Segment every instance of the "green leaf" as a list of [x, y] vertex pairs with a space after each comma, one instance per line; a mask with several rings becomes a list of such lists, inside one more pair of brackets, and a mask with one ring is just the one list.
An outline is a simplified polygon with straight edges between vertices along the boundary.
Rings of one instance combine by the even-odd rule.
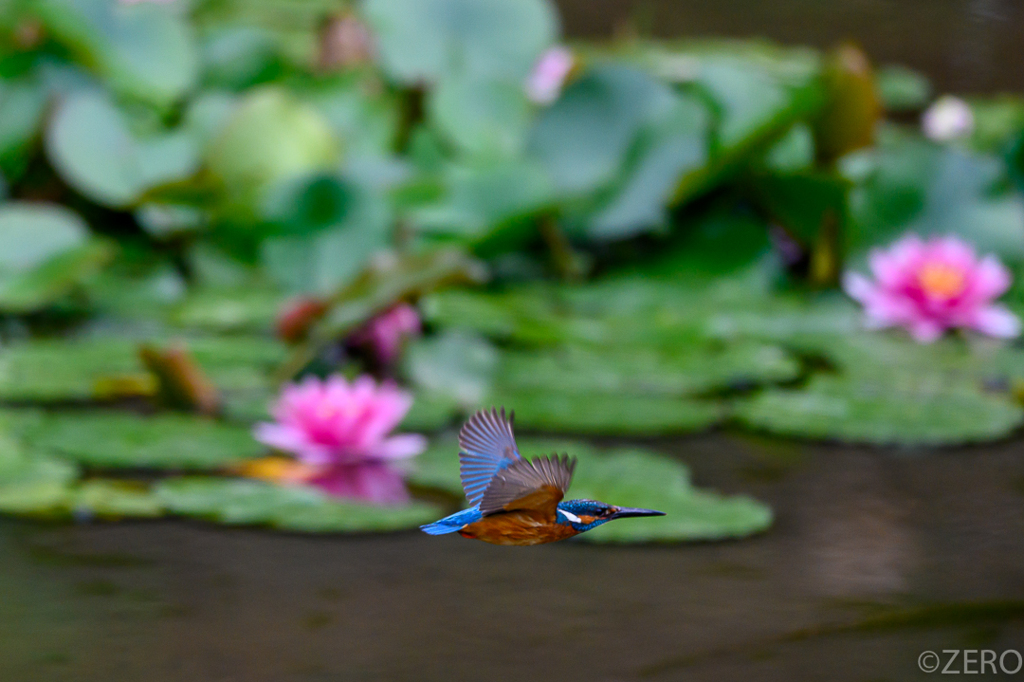
[[277, 234], [303, 236], [334, 227], [345, 222], [355, 208], [355, 203], [361, 199], [357, 194], [359, 190], [339, 177], [329, 174], [312, 174], [278, 186], [265, 209], [269, 219], [278, 227]]
[[218, 26], [207, 33], [203, 46], [204, 82], [210, 86], [238, 90], [271, 80], [280, 75], [284, 67], [275, 39], [270, 33], [253, 26]]
[[724, 149], [736, 147], [745, 139], [757, 134], [758, 130], [768, 125], [778, 112], [788, 104], [788, 96], [777, 80], [765, 70], [748, 62], [728, 57], [706, 58], [701, 62], [697, 79], [700, 84], [709, 91], [719, 108], [720, 119], [717, 130], [717, 143]]
[[629, 237], [646, 230], [664, 226], [667, 221], [666, 207], [675, 189], [685, 176], [703, 168], [708, 158], [707, 134], [710, 121], [707, 108], [693, 97], [676, 96], [671, 108], [642, 135], [626, 180], [611, 199], [590, 222], [588, 231], [591, 237], [603, 239]]
[[529, 224], [529, 234], [534, 234], [533, 224], [521, 220], [550, 206], [554, 199], [549, 175], [538, 163], [526, 160], [447, 165], [441, 177], [446, 193], [439, 201], [413, 209], [410, 219], [418, 230], [425, 233], [458, 237], [480, 243], [501, 233], [503, 226], [524, 223]]
[[350, 282], [358, 275], [373, 254], [386, 248], [391, 240], [391, 211], [385, 201], [378, 195], [327, 176], [314, 176], [302, 180], [282, 197], [274, 208], [273, 221], [280, 226], [282, 235], [263, 240], [261, 256], [268, 273], [275, 282], [295, 294], [329, 295]]
[[903, 66], [896, 65], [880, 68], [876, 74], [876, 86], [880, 98], [886, 110], [892, 112], [903, 112], [923, 109], [928, 103], [932, 95], [932, 87], [927, 77], [918, 71]]
[[553, 8], [542, 0], [367, 0], [362, 9], [374, 30], [382, 64], [392, 78], [406, 84], [436, 81], [452, 73], [518, 81], [525, 77], [543, 50], [554, 41], [557, 23]]
[[970, 104], [974, 119], [974, 129], [970, 140], [972, 147], [981, 151], [1002, 153], [1017, 142], [1024, 131], [1024, 97], [1012, 94], [1002, 94], [994, 97], [971, 99]]
[[12, 424], [9, 416], [5, 415], [0, 421], [0, 513], [29, 514], [52, 512], [65, 504], [69, 495], [69, 487], [78, 475], [77, 465], [26, 448], [21, 441], [13, 436], [11, 428]]
[[879, 152], [859, 156], [870, 169], [852, 193], [850, 201], [852, 224], [848, 232], [847, 253], [861, 257], [871, 246], [883, 246], [909, 231], [924, 235], [958, 234], [982, 252], [994, 252], [1006, 259], [1017, 260], [1024, 258], [1024, 200], [1015, 193], [999, 192], [995, 190], [1005, 175], [1005, 165], [995, 157], [970, 153], [962, 149], [936, 145], [891, 128], [882, 128], [879, 137]]
[[0, 352], [0, 399], [11, 401], [89, 400], [95, 397], [102, 382], [106, 379], [124, 377], [146, 378], [136, 358], [134, 344], [126, 339], [71, 341], [40, 340], [9, 345]]
[[601, 500], [615, 505], [655, 509], [666, 513], [665, 517], [631, 518], [612, 521], [580, 536], [581, 540], [599, 543], [654, 542], [713, 540], [743, 537], [766, 530], [772, 524], [773, 514], [767, 506], [746, 496], [725, 496], [692, 487], [686, 467], [680, 463], [642, 450], [614, 450], [602, 455], [582, 456], [577, 466], [570, 497]]
[[283, 293], [265, 286], [247, 286], [243, 288], [225, 289], [209, 287], [195, 289], [178, 305], [171, 312], [171, 323], [182, 327], [215, 332], [269, 332], [273, 327], [276, 316], [286, 299]]
[[831, 220], [833, 228], [843, 226], [847, 221], [847, 197], [852, 183], [837, 174], [806, 170], [795, 172], [757, 173], [750, 178], [750, 188], [769, 215], [807, 248], [812, 249], [819, 240], [821, 231]]
[[450, 78], [442, 81], [432, 94], [429, 103], [431, 119], [444, 135], [466, 154], [488, 157], [511, 157], [518, 154], [524, 146], [531, 115], [531, 108], [520, 83], [508, 83], [479, 78]]
[[452, 423], [456, 415], [461, 412], [460, 408], [453, 400], [425, 392], [418, 392], [411, 408], [399, 426], [399, 431], [410, 431], [417, 432], [436, 431]]
[[963, 384], [953, 384], [941, 374], [925, 373], [915, 375], [891, 371], [873, 377], [859, 376], [851, 378], [820, 376], [814, 377], [806, 388], [797, 390], [771, 389], [739, 405], [736, 414], [742, 424], [782, 435], [884, 445], [891, 444], [928, 446], [951, 445], [999, 439], [1007, 436], [1024, 422], [1024, 410], [1006, 398], [987, 394]]
[[202, 518], [233, 525], [267, 525], [282, 529], [307, 532], [379, 532], [408, 529], [438, 519], [440, 511], [432, 505], [417, 502], [401, 507], [382, 507], [337, 501], [313, 488], [301, 486], [278, 486], [256, 481], [208, 477], [163, 479], [156, 487], [156, 495], [171, 513]]
[[3, 245], [0, 255], [0, 272], [5, 273], [30, 271], [56, 255], [83, 246], [88, 238], [88, 227], [76, 213], [58, 205], [26, 202], [11, 202], [0, 207], [0, 241]]
[[387, 233], [375, 225], [367, 225], [363, 230], [350, 225], [303, 237], [276, 237], [264, 241], [261, 256], [268, 273], [277, 283], [293, 294], [310, 294], [326, 296], [354, 280], [373, 254], [383, 249], [387, 244]]
[[746, 343], [739, 343], [722, 348], [691, 346], [681, 346], [671, 350], [631, 347], [608, 349], [569, 346], [542, 352], [507, 352], [503, 354], [498, 379], [499, 390], [531, 390], [572, 394], [585, 401], [595, 394], [617, 395], [627, 402], [634, 396], [684, 396], [735, 388], [746, 388], [753, 384], [780, 382], [796, 379], [800, 372], [799, 364], [778, 347]]
[[416, 341], [405, 353], [404, 362], [406, 373], [415, 385], [436, 399], [445, 398], [456, 404], [469, 408], [480, 403], [490, 389], [491, 379], [498, 360], [498, 353], [485, 339], [462, 332], [450, 332], [441, 335]]
[[601, 435], [655, 435], [694, 432], [709, 428], [721, 420], [723, 414], [722, 407], [716, 402], [651, 396], [621, 396], [613, 394], [581, 395], [563, 392], [557, 393], [529, 390], [495, 392], [488, 402], [515, 410], [518, 425], [524, 428], [556, 432]]
[[621, 66], [603, 66], [594, 69], [567, 87], [558, 100], [541, 114], [535, 126], [530, 143], [531, 154], [543, 164], [551, 177], [557, 191], [570, 195], [589, 193], [612, 181], [624, 163], [626, 154], [641, 128], [669, 108], [674, 100], [671, 91], [642, 72]]
[[220, 423], [198, 416], [167, 414], [146, 417], [107, 411], [51, 412], [34, 425], [28, 425], [24, 431], [25, 440], [35, 449], [51, 452], [90, 467], [101, 468], [135, 468], [189, 470], [217, 469], [263, 454], [266, 449], [253, 439], [248, 428]]
[[192, 88], [196, 81], [199, 68], [198, 56], [191, 31], [181, 14], [175, 8], [157, 3], [144, 2], [129, 6], [104, 0], [40, 0], [33, 8], [54, 37], [71, 50], [80, 62], [92, 68], [118, 92], [159, 105], [169, 105]]
[[459, 468], [459, 454], [460, 448], [456, 434], [450, 433], [431, 440], [428, 449], [410, 461], [407, 482], [418, 486], [445, 490], [461, 497], [463, 493]]
[[68, 502], [71, 511], [77, 516], [87, 515], [109, 519], [134, 518], [153, 518], [162, 516], [164, 511], [162, 502], [146, 486], [133, 482], [96, 478], [83, 482], [73, 490]]
[[57, 301], [97, 273], [113, 259], [114, 249], [112, 244], [104, 240], [94, 239], [84, 246], [56, 255], [35, 269], [12, 277], [0, 279], [0, 309], [6, 312], [23, 313], [41, 309]]
[[[94, 337], [70, 341], [38, 340], [9, 345], [0, 352], [0, 399], [10, 401], [78, 401], [109, 397], [109, 386], [124, 386], [131, 395], [150, 395], [153, 390], [152, 380], [137, 358], [138, 341], [126, 338]], [[224, 338], [195, 338], [188, 341], [187, 346], [210, 379], [222, 390], [243, 392], [267, 390], [269, 372], [285, 357], [284, 345], [271, 339], [252, 337], [228, 337]], [[160, 339], [148, 339], [159, 344]], [[124, 394], [115, 390], [114, 395]]]
[[188, 177], [195, 172], [198, 162], [197, 150], [191, 137], [181, 133], [173, 133], [140, 141], [133, 136], [121, 114], [105, 96], [95, 92], [83, 91], [68, 97], [58, 108], [47, 132], [46, 143], [49, 159], [65, 181], [75, 189], [99, 204], [112, 208], [124, 208], [135, 203], [144, 191], [158, 185]]
[[20, 178], [28, 163], [30, 148], [42, 128], [47, 101], [47, 91], [34, 79], [25, 79], [0, 81], [0, 169], [9, 180]]

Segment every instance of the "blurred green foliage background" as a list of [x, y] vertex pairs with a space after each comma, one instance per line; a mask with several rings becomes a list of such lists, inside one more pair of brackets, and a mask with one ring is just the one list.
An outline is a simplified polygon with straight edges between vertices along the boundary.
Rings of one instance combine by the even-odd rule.
[[[599, 436], [680, 434], [725, 425], [793, 436], [878, 444], [941, 445], [1004, 438], [1021, 425], [1024, 351], [970, 336], [921, 347], [898, 333], [864, 333], [855, 307], [835, 289], [841, 272], [906, 232], [959, 235], [1020, 273], [1024, 246], [1024, 99], [1008, 97], [971, 101], [977, 126], [966, 139], [940, 144], [920, 136], [916, 117], [934, 96], [925, 77], [901, 67], [878, 69], [852, 44], [824, 53], [757, 42], [655, 42], [639, 39], [571, 46], [576, 63], [556, 102], [532, 103], [523, 85], [543, 52], [560, 43], [559, 17], [545, 0], [208, 0], [120, 3], [104, 0], [3, 0], [0, 5], [0, 396], [6, 407], [0, 452], [0, 510], [41, 515], [149, 516], [172, 513], [306, 530], [372, 530], [409, 527], [438, 515], [436, 502], [380, 510], [329, 500], [314, 491], [221, 475], [240, 460], [263, 454], [247, 434], [281, 383], [305, 372], [368, 371], [402, 380], [417, 396], [405, 428], [438, 433], [481, 405], [513, 406], [524, 430]], [[747, 498], [722, 498], [690, 488], [684, 468], [645, 452], [605, 452], [573, 442], [594, 477], [586, 486], [626, 505], [655, 497], [677, 514], [673, 523], [639, 522], [593, 540], [710, 538], [747, 534], [770, 524], [770, 511]], [[380, 367], [338, 346], [353, 329], [401, 300], [417, 304], [428, 328], [395, 366]], [[415, 486], [459, 494], [454, 445], [441, 439], [408, 476]], [[278, 314], [295, 299], [318, 303], [283, 340], [275, 337]], [[1024, 313], [1021, 289], [1013, 290], [1008, 304]]]

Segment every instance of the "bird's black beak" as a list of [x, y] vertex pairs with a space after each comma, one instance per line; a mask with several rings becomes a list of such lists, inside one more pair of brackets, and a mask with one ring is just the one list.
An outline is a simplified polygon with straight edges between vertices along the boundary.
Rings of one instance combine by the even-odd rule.
[[613, 519], [631, 517], [662, 516], [666, 514], [663, 512], [654, 510], [638, 508], [627, 508], [623, 507], [618, 509], [608, 518]]

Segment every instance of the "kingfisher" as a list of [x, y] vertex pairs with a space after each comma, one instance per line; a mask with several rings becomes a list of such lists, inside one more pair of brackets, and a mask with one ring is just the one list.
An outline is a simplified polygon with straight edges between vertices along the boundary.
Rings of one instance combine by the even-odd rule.
[[462, 536], [500, 545], [535, 545], [566, 539], [595, 528], [611, 520], [628, 517], [661, 516], [664, 512], [646, 509], [621, 507], [589, 499], [562, 500], [571, 482], [577, 460], [566, 455], [540, 456], [531, 461], [521, 456], [513, 434], [514, 411], [506, 418], [504, 406], [500, 411], [493, 408], [475, 413], [463, 426], [459, 435], [461, 481], [471, 507], [420, 528], [429, 535], [439, 535], [457, 532]]

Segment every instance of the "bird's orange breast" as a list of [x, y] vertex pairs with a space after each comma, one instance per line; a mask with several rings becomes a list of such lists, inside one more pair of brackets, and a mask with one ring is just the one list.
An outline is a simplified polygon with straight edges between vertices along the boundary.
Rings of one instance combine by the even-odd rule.
[[505, 545], [533, 545], [547, 543], [565, 539], [578, 534], [570, 525], [558, 523], [546, 515], [530, 510], [517, 510], [485, 517], [479, 521], [467, 525], [458, 532], [464, 537], [478, 539], [492, 544]]

